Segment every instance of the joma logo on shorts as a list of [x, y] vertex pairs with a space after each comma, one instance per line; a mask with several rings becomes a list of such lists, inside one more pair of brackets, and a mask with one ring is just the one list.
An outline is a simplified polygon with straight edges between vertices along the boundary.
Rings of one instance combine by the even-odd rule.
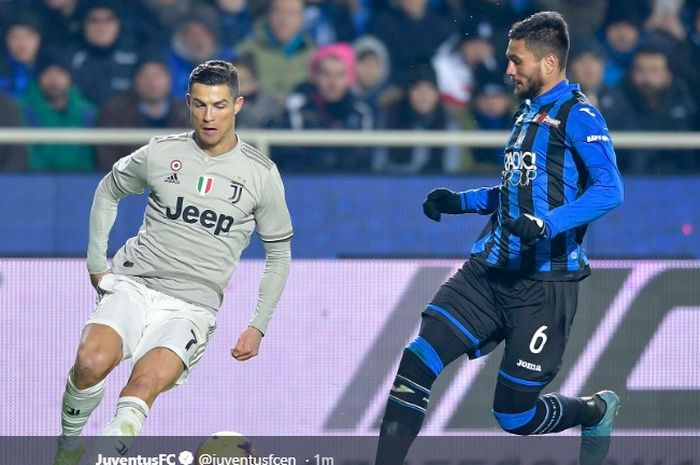
[[213, 235], [219, 235], [221, 232], [228, 233], [234, 222], [234, 218], [230, 216], [219, 214], [211, 210], [204, 210], [200, 212], [196, 206], [184, 206], [184, 197], [178, 197], [174, 213], [170, 208], [166, 208], [166, 215], [170, 220], [175, 220], [181, 217], [185, 223], [193, 224], [198, 222], [204, 227], [209, 229], [214, 228]]
[[524, 361], [520, 359], [519, 359], [517, 363], [517, 366], [533, 371], [541, 372], [542, 370], [541, 365], [534, 364], [530, 362]]

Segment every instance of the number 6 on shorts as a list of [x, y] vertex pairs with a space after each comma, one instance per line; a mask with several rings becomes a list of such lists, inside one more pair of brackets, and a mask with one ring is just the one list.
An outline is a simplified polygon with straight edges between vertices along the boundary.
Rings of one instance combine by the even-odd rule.
[[529, 345], [530, 351], [534, 354], [540, 353], [543, 349], [547, 341], [547, 336], [544, 332], [549, 326], [543, 325], [534, 333]]

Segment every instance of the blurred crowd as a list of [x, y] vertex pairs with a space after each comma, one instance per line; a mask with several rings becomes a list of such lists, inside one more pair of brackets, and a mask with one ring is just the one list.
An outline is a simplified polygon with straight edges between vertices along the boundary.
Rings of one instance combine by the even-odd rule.
[[[511, 23], [539, 10], [559, 10], [569, 22], [572, 42], [567, 78], [580, 84], [585, 93], [604, 115], [612, 131], [685, 131], [700, 130], [700, 0], [127, 0], [0, 0], [0, 127], [73, 128], [186, 128], [190, 122], [184, 99], [189, 74], [194, 65], [209, 59], [228, 59], [239, 68], [241, 92], [246, 102], [236, 121], [242, 133], [247, 128], [372, 130], [376, 129], [465, 131], [510, 129], [517, 104], [505, 76], [507, 35]], [[306, 149], [278, 147], [271, 154], [283, 172], [426, 173], [498, 172], [502, 164], [500, 150], [456, 147], [375, 148], [335, 147]], [[0, 147], [0, 170], [69, 171], [106, 171], [119, 158], [133, 151], [132, 146], [38, 145]], [[700, 170], [700, 156], [697, 152], [641, 150], [618, 151], [619, 166], [626, 173], [684, 173]]]

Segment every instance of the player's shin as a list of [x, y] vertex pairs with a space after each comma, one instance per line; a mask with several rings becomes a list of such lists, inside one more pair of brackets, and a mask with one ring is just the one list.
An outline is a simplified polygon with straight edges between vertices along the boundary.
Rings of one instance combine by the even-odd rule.
[[431, 388], [433, 383], [442, 369], [442, 363], [432, 347], [420, 336], [405, 349], [400, 364], [398, 372], [393, 384], [382, 421], [375, 465], [381, 465], [402, 464], [411, 445], [421, 429], [427, 409]]
[[62, 412], [61, 416], [62, 424], [62, 436], [68, 437], [79, 436], [83, 428], [87, 422], [91, 414], [100, 403], [103, 397], [106, 380], [103, 380], [94, 386], [84, 389], [77, 389], [72, 380], [72, 370], [69, 374], [65, 390], [62, 401]]

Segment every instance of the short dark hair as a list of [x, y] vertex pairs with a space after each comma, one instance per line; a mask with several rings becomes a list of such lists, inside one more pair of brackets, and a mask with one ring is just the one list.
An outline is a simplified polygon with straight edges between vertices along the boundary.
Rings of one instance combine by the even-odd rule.
[[188, 92], [191, 91], [193, 84], [198, 83], [210, 86], [221, 85], [228, 85], [234, 98], [237, 98], [240, 94], [238, 71], [234, 65], [228, 61], [218, 60], [208, 60], [194, 68], [190, 75], [188, 85]]
[[558, 58], [560, 71], [566, 68], [570, 43], [568, 25], [560, 13], [551, 11], [547, 11], [534, 14], [521, 21], [514, 23], [508, 34], [508, 38], [512, 40], [525, 40], [526, 47], [531, 50], [538, 58], [542, 58], [546, 53], [552, 53]]

